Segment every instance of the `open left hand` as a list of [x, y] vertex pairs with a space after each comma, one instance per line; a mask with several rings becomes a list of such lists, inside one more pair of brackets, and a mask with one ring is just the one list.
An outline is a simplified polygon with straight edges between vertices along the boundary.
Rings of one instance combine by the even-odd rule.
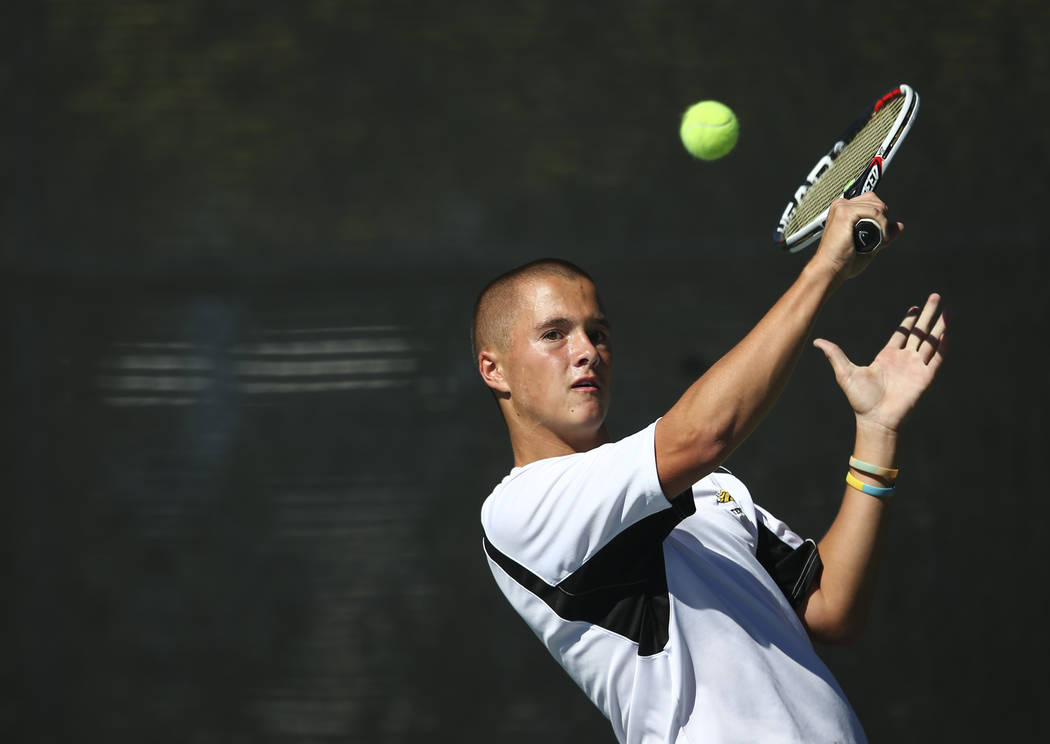
[[920, 313], [918, 306], [911, 308], [886, 345], [868, 367], [861, 367], [852, 363], [838, 345], [824, 339], [817, 339], [812, 343], [824, 352], [832, 366], [836, 379], [857, 416], [858, 422], [873, 424], [895, 432], [933, 380], [944, 360], [947, 338], [947, 322], [943, 313], [938, 316], [940, 295], [931, 293]]

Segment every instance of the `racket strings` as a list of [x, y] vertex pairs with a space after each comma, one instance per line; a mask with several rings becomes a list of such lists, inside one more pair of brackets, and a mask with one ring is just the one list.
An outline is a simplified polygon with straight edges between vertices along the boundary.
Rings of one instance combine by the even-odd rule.
[[845, 146], [829, 167], [804, 194], [785, 228], [785, 234], [790, 235], [807, 225], [821, 214], [834, 199], [840, 197], [847, 187], [859, 176], [883, 143], [897, 118], [905, 102], [905, 96], [899, 95], [876, 112], [865, 126]]

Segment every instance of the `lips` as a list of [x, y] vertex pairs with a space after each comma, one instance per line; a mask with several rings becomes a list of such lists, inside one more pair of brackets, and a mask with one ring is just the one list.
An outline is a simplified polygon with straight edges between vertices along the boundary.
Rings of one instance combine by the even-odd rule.
[[596, 390], [600, 387], [596, 378], [592, 377], [585, 377], [587, 378], [582, 378], [574, 382], [571, 387], [573, 389], [592, 390]]

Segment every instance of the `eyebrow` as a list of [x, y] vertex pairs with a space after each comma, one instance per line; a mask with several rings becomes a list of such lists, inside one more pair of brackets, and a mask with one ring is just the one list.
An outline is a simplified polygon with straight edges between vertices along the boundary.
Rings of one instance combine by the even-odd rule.
[[[559, 316], [545, 319], [535, 325], [534, 330], [540, 330], [547, 327], [556, 326], [562, 327], [572, 325], [573, 321], [568, 318]], [[612, 327], [608, 319], [603, 316], [596, 316], [588, 319], [588, 322], [592, 322], [611, 331]]]

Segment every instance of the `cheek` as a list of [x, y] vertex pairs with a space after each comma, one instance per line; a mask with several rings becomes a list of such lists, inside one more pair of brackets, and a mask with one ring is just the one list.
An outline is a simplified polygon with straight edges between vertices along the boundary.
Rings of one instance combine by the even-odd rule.
[[557, 392], [559, 378], [556, 360], [546, 357], [539, 357], [530, 360], [515, 369], [516, 388], [522, 398], [526, 399], [537, 400], [550, 397]]
[[511, 382], [512, 390], [518, 395], [525, 398], [534, 396], [538, 380], [541, 379], [534, 364], [522, 363], [513, 368]]

